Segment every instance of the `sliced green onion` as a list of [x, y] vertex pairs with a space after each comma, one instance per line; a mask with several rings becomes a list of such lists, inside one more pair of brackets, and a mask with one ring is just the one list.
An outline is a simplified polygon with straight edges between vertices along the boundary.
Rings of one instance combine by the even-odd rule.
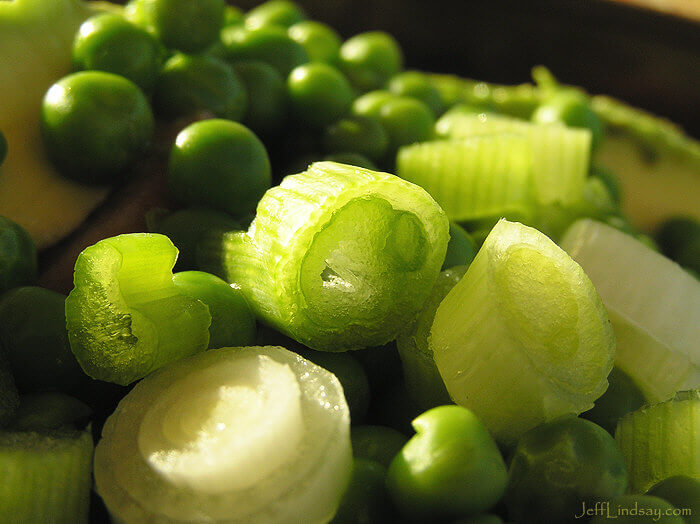
[[270, 189], [259, 203], [256, 218], [246, 233], [226, 233], [210, 242], [205, 269], [239, 285], [259, 318], [314, 350], [339, 351], [380, 345], [394, 339], [401, 328], [416, 315], [429, 293], [445, 256], [449, 224], [438, 204], [422, 189], [392, 175], [332, 162], [316, 162], [304, 173], [286, 177], [279, 186]]
[[610, 315], [617, 341], [616, 364], [636, 382], [651, 401], [667, 400], [678, 390], [700, 387], [700, 283], [680, 267], [633, 237], [605, 224], [591, 220], [577, 221], [566, 233], [559, 244], [582, 266], [600, 294]]
[[282, 347], [217, 348], [174, 363], [145, 378], [122, 401], [106, 423], [95, 453], [95, 479], [97, 488], [114, 520], [126, 522], [170, 521], [209, 521], [279, 523], [307, 522], [314, 523], [328, 522], [335, 512], [349, 478], [352, 460], [349, 431], [349, 411], [339, 382], [332, 374]]
[[614, 336], [604, 307], [592, 284], [578, 265], [548, 238], [536, 230], [521, 224], [500, 220], [492, 230], [463, 278], [442, 301], [435, 316], [429, 341], [436, 364], [450, 395], [455, 402], [473, 410], [499, 441], [512, 443], [527, 430], [560, 415], [577, 414], [590, 408], [607, 387], [607, 376], [613, 366], [614, 352]]
[[700, 479], [700, 392], [695, 390], [678, 393], [673, 399], [657, 404], [644, 407], [623, 417], [618, 424], [615, 434], [615, 439], [619, 446], [625, 459], [629, 480], [629, 490], [634, 493], [643, 493], [655, 484], [667, 478], [679, 475], [685, 475]]
[[75, 263], [74, 288], [65, 301], [67, 326], [71, 348], [83, 370], [93, 378], [125, 385], [141, 378], [169, 362], [206, 349], [209, 339], [208, 329], [211, 319], [207, 306], [198, 300], [181, 294], [173, 283], [172, 269], [177, 257], [177, 250], [169, 239], [163, 235], [139, 233], [122, 235], [102, 240], [82, 252]]

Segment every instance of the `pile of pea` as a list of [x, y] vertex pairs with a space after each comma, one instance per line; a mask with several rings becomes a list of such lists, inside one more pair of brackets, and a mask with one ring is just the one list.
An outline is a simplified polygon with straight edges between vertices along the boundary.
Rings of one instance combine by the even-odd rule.
[[[175, 210], [155, 210], [146, 217], [151, 230], [167, 234], [180, 249], [179, 270], [197, 269], [197, 244], [208, 230], [245, 228], [264, 192], [283, 175], [303, 170], [312, 161], [325, 158], [373, 169], [391, 170], [399, 146], [431, 139], [435, 121], [448, 107], [424, 73], [403, 70], [402, 49], [392, 36], [375, 30], [344, 40], [332, 27], [309, 19], [299, 6], [285, 0], [271, 0], [246, 13], [219, 0], [135, 0], [92, 17], [81, 26], [73, 43], [73, 72], [48, 89], [42, 105], [42, 133], [47, 153], [61, 174], [84, 184], [119, 184], [139, 169], [134, 168], [146, 154], [167, 157], [167, 183], [178, 206]], [[472, 413], [458, 406], [443, 406], [424, 412], [406, 392], [395, 344], [344, 354], [314, 352], [266, 328], [251, 328], [250, 311], [236, 299], [232, 299], [228, 322], [248, 325], [245, 333], [220, 333], [215, 345], [280, 344], [335, 372], [343, 385], [352, 414], [353, 476], [334, 522], [555, 522], [606, 521], [596, 502], [666, 508], [699, 500], [699, 481], [687, 477], [671, 479], [643, 494], [626, 495], [627, 475], [623, 458], [612, 436], [618, 418], [644, 404], [643, 397], [627, 377], [615, 369], [608, 392], [584, 418], [565, 417], [528, 432], [513, 449], [501, 449]], [[0, 366], [0, 387], [15, 380], [23, 420], [51, 418], [49, 426], [91, 424], [96, 439], [104, 419], [129, 389], [87, 378], [70, 351], [65, 331], [64, 295], [36, 287], [37, 253], [30, 237], [21, 227], [0, 216], [0, 343], [7, 363]], [[581, 99], [569, 96], [540, 111], [567, 124], [587, 126], [600, 140], [601, 128]], [[449, 252], [455, 265], [468, 263], [475, 245], [470, 241], [455, 247], [464, 237], [459, 233]], [[16, 399], [8, 393], [0, 404], [0, 421], [17, 428]], [[178, 130], [174, 143], [156, 141], [157, 122]], [[96, 523], [107, 518], [98, 498], [92, 498], [92, 518]], [[209, 281], [201, 278], [192, 284], [206, 294]], [[661, 238], [661, 244], [674, 246], [672, 231]], [[684, 522], [677, 516], [662, 516], [662, 522]], [[7, 146], [0, 133], [0, 163]]]

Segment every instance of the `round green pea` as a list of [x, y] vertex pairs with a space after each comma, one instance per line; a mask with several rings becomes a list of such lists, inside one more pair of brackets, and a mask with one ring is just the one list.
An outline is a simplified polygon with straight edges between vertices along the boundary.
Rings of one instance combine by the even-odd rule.
[[339, 53], [339, 62], [341, 69], [359, 91], [364, 92], [381, 88], [389, 79], [400, 71], [403, 65], [403, 57], [401, 49], [397, 41], [387, 33], [379, 31], [360, 33], [342, 44]]
[[248, 95], [242, 82], [226, 63], [214, 57], [206, 55], [189, 55], [178, 53], [171, 57], [164, 65], [158, 78], [153, 99], [154, 110], [159, 116], [170, 119], [190, 115], [199, 111], [209, 111], [218, 117], [233, 120], [240, 120], [245, 113], [248, 102]]
[[173, 274], [173, 283], [182, 294], [196, 298], [208, 305], [212, 320], [209, 329], [210, 337], [209, 348], [238, 347], [253, 345], [256, 337], [256, 329], [255, 318], [241, 291], [214, 275], [199, 271], [186, 271]]
[[[600, 502], [598, 506], [592, 505], [588, 506], [587, 510], [593, 510], [593, 518], [588, 522], [592, 524], [608, 524], [612, 521], [618, 524], [685, 524], [681, 509], [675, 507], [663, 499], [653, 496], [637, 494], [630, 494], [617, 497], [609, 501]], [[580, 507], [577, 515], [581, 515], [585, 508]], [[599, 509], [598, 513], [594, 512]]]
[[74, 40], [72, 50], [73, 70], [100, 70], [120, 75], [134, 82], [145, 91], [150, 91], [155, 84], [163, 59], [163, 50], [160, 43], [147, 31], [129, 22], [121, 16], [113, 13], [103, 13], [90, 18], [81, 25]]
[[618, 420], [628, 413], [634, 411], [643, 406], [646, 402], [645, 396], [629, 375], [617, 367], [614, 367], [608, 377], [608, 387], [604, 394], [596, 400], [593, 408], [581, 414], [582, 417], [595, 423], [607, 430], [610, 434], [614, 435]]
[[389, 140], [387, 132], [377, 120], [369, 117], [350, 115], [333, 123], [326, 128], [323, 135], [323, 141], [324, 149], [329, 153], [351, 152], [363, 155], [371, 159], [378, 160], [382, 158], [386, 152]]
[[569, 89], [565, 89], [557, 92], [543, 102], [533, 113], [531, 118], [533, 122], [546, 124], [561, 123], [571, 127], [590, 129], [592, 139], [591, 144], [593, 149], [599, 144], [603, 137], [604, 128], [602, 122], [592, 110], [585, 95], [577, 91]]
[[288, 34], [291, 39], [303, 46], [312, 62], [322, 62], [331, 64], [335, 64], [338, 60], [339, 52], [342, 41], [340, 36], [336, 31], [326, 24], [317, 21], [306, 20], [297, 23], [288, 28]]
[[445, 111], [446, 107], [438, 91], [430, 82], [427, 76], [423, 73], [416, 71], [406, 71], [393, 76], [390, 80], [387, 85], [388, 90], [396, 95], [413, 97], [425, 103], [431, 110], [436, 118], [438, 117]]
[[356, 116], [363, 116], [378, 119], [380, 115], [381, 108], [387, 101], [396, 99], [397, 95], [386, 90], [373, 90], [355, 99], [352, 106], [352, 114]]
[[1, 130], [0, 132], [0, 166], [3, 163], [7, 154], [8, 147], [7, 144], [7, 140]]
[[318, 62], [299, 66], [292, 71], [287, 80], [287, 89], [291, 108], [297, 119], [305, 125], [315, 128], [323, 128], [345, 114], [350, 109], [354, 96], [353, 91], [349, 83], [342, 73], [331, 65]]
[[368, 158], [361, 154], [353, 152], [340, 152], [325, 156], [324, 160], [350, 165], [376, 171], [379, 168]]
[[64, 176], [86, 183], [104, 184], [113, 182], [124, 174], [128, 167], [147, 151], [150, 146], [154, 130], [154, 118], [145, 95], [137, 85], [123, 77], [110, 73], [98, 71], [85, 71], [66, 76], [51, 86], [43, 98], [41, 109], [41, 122], [43, 141], [50, 159]]
[[28, 232], [21, 226], [8, 218], [0, 216], [0, 295], [6, 291], [21, 286], [32, 284], [36, 281], [38, 263], [36, 246]]
[[265, 136], [274, 134], [281, 130], [286, 122], [288, 101], [285, 81], [276, 69], [264, 62], [251, 60], [233, 63], [233, 69], [244, 85], [247, 92], [253, 94], [249, 98], [246, 112], [243, 118], [243, 123], [256, 133]]
[[654, 485], [647, 491], [646, 495], [658, 497], [672, 504], [680, 509], [690, 510], [690, 515], [685, 515], [685, 520], [687, 524], [696, 524], [700, 523], [700, 479], [682, 475], [678, 475], [663, 480]]
[[213, 119], [197, 122], [190, 125], [178, 134], [169, 158], [168, 171], [169, 188], [178, 199], [192, 205], [203, 205], [224, 211], [236, 216], [241, 215], [254, 210], [259, 200], [271, 184], [271, 171], [269, 159], [265, 147], [255, 134], [243, 125], [227, 120]]
[[406, 443], [409, 439], [404, 434], [390, 427], [378, 425], [356, 425], [351, 427], [351, 437], [353, 457], [365, 459], [377, 462], [388, 468], [394, 458]]
[[246, 26], [250, 28], [256, 28], [266, 26], [281, 26], [288, 27], [306, 19], [304, 11], [295, 3], [288, 0], [270, 0], [250, 10], [245, 17]]
[[401, 146], [429, 140], [433, 134], [435, 119], [429, 108], [421, 101], [407, 97], [399, 97], [385, 101], [380, 107], [379, 121], [388, 133], [390, 142], [389, 151], [396, 152]]
[[349, 484], [341, 500], [337, 512], [329, 524], [385, 523], [397, 521], [395, 511], [392, 506], [385, 487], [386, 468], [375, 462], [358, 458], [354, 458], [352, 473]]

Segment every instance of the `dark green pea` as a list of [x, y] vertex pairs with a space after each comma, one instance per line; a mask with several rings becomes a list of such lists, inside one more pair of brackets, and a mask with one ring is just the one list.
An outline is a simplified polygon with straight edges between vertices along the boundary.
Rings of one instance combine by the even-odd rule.
[[342, 152], [325, 156], [323, 160], [332, 161], [376, 171], [379, 168], [368, 158], [361, 154], [353, 152]]
[[111, 13], [103, 13], [90, 18], [82, 24], [73, 42], [72, 55], [73, 69], [77, 71], [84, 70], [100, 70], [120, 75], [134, 82], [145, 91], [150, 91], [153, 87], [161, 67], [164, 51], [158, 41], [144, 29], [129, 22], [121, 16]]
[[395, 100], [398, 96], [386, 90], [375, 90], [364, 94], [356, 99], [353, 103], [351, 111], [353, 115], [379, 119], [381, 109], [388, 100]]
[[256, 329], [255, 318], [241, 291], [219, 278], [211, 274], [199, 271], [186, 271], [173, 274], [173, 283], [182, 294], [196, 298], [208, 305], [212, 320], [209, 329], [210, 337], [209, 348], [237, 347], [253, 345], [256, 335]]
[[1, 130], [0, 133], [0, 164], [1, 166], [7, 154], [8, 147], [7, 146], [7, 140]]
[[[686, 511], [686, 514], [682, 515], [687, 524], [700, 524], [700, 479], [682, 475], [678, 475], [663, 480], [654, 485], [647, 491], [646, 495], [657, 497], [662, 499], [672, 504], [677, 508]], [[687, 510], [691, 510], [688, 515]]]
[[357, 458], [365, 459], [377, 462], [388, 468], [391, 462], [396, 455], [406, 443], [409, 439], [404, 434], [390, 427], [377, 425], [357, 425], [351, 427], [351, 437], [353, 456]]
[[29, 233], [22, 226], [7, 218], [0, 215], [0, 295], [10, 289], [34, 283], [37, 277], [37, 253], [35, 245]]
[[612, 436], [601, 427], [587, 420], [571, 416], [565, 416], [530, 430], [519, 440], [510, 465], [508, 485], [505, 500], [510, 518], [518, 522], [540, 523], [544, 517], [549, 522], [570, 522], [581, 510], [583, 503], [589, 504], [623, 495], [627, 485], [627, 473], [622, 455]]
[[379, 121], [388, 133], [390, 144], [389, 151], [397, 151], [401, 146], [428, 140], [432, 137], [435, 119], [429, 108], [421, 101], [407, 97], [399, 97], [385, 101], [380, 108]]
[[246, 112], [248, 97], [244, 85], [228, 64], [214, 57], [205, 55], [187, 55], [179, 53], [171, 57], [164, 65], [158, 78], [153, 99], [154, 110], [159, 116], [170, 119], [190, 115], [199, 111], [209, 111], [218, 117], [233, 120], [240, 120]]
[[175, 267], [177, 271], [193, 270], [197, 268], [197, 253], [199, 243], [210, 233], [214, 231], [228, 231], [241, 229], [241, 225], [228, 214], [220, 211], [202, 208], [190, 208], [167, 214], [161, 217], [148, 228], [151, 232], [163, 234], [169, 237], [179, 251], [178, 257]]
[[595, 401], [594, 407], [588, 411], [581, 414], [581, 416], [601, 426], [612, 435], [614, 435], [618, 420], [623, 416], [641, 407], [647, 402], [640, 389], [628, 375], [618, 367], [614, 367], [608, 377], [609, 386], [603, 395]]
[[263, 61], [245, 61], [233, 63], [233, 69], [245, 86], [247, 92], [253, 94], [249, 98], [246, 112], [242, 122], [257, 134], [266, 135], [274, 134], [281, 130], [286, 122], [288, 101], [285, 81], [276, 69]]
[[301, 21], [305, 20], [306, 16], [302, 9], [296, 4], [288, 0], [270, 0], [250, 10], [245, 17], [246, 26], [253, 29], [265, 26], [281, 26], [288, 27]]
[[612, 522], [619, 524], [686, 524], [681, 516], [682, 510], [675, 507], [663, 499], [653, 496], [636, 494], [620, 496], [609, 501], [600, 502], [598, 506], [592, 505], [585, 508], [581, 506], [577, 515], [581, 515], [586, 510], [591, 511], [592, 518], [589, 524], [608, 524]]
[[358, 34], [342, 44], [339, 54], [339, 61], [341, 69], [346, 75], [354, 86], [361, 92], [365, 92], [383, 87], [387, 80], [399, 72], [403, 65], [403, 57], [401, 49], [397, 41], [388, 33], [377, 31]]
[[531, 118], [533, 122], [546, 124], [561, 123], [571, 127], [585, 128], [591, 130], [592, 142], [592, 148], [597, 147], [603, 137], [604, 130], [602, 122], [590, 107], [587, 97], [582, 93], [569, 89], [562, 89], [545, 100], [534, 112]]
[[12, 430], [25, 431], [44, 431], [56, 429], [66, 426], [76, 428], [84, 427], [92, 412], [89, 406], [77, 399], [65, 394], [56, 392], [21, 395], [19, 407], [12, 425]]
[[266, 26], [255, 29], [247, 29], [243, 27], [234, 26], [223, 29], [221, 33], [221, 39], [223, 44], [222, 57], [232, 63], [245, 60], [259, 60], [267, 63], [275, 68], [285, 79], [293, 69], [309, 61], [308, 56], [303, 46], [293, 40], [289, 37], [285, 28], [273, 26]]
[[244, 12], [240, 8], [230, 5], [226, 5], [224, 9], [224, 14], [223, 27], [225, 27], [243, 24], [244, 22]]
[[86, 381], [86, 376], [79, 366], [70, 349], [66, 330], [64, 304], [65, 296], [47, 289], [36, 287], [20, 287], [5, 293], [0, 300], [0, 343], [5, 351], [18, 388], [22, 392], [35, 392], [50, 390], [68, 391]]
[[443, 263], [442, 270], [457, 266], [468, 266], [472, 261], [476, 255], [478, 248], [471, 235], [463, 228], [458, 224], [454, 222], [450, 222], [449, 232], [450, 237], [447, 248], [445, 259]]
[[600, 166], [591, 166], [590, 176], [594, 176], [600, 179], [604, 183], [608, 190], [610, 195], [615, 203], [619, 206], [622, 197], [621, 184], [619, 177], [614, 173]]
[[416, 71], [405, 71], [394, 76], [390, 80], [387, 86], [389, 91], [397, 95], [413, 97], [425, 103], [431, 110], [436, 118], [440, 116], [446, 109], [445, 105], [438, 91], [430, 82], [429, 78], [423, 73]]
[[153, 34], [167, 47], [190, 53], [202, 51], [216, 41], [223, 24], [225, 0], [132, 0], [126, 8], [126, 16], [135, 23], [144, 27]]
[[397, 520], [385, 487], [386, 468], [380, 464], [367, 460], [355, 458], [353, 462], [353, 466], [351, 478], [335, 515], [329, 524], [381, 524]]
[[83, 71], [64, 77], [50, 87], [43, 99], [41, 109], [41, 124], [43, 141], [50, 159], [63, 175], [84, 183], [106, 184], [114, 182], [125, 174], [126, 169], [146, 152], [150, 146], [154, 130], [154, 120], [149, 103], [139, 87], [126, 78], [110, 73], [98, 71]]
[[378, 160], [382, 158], [386, 152], [388, 145], [388, 134], [377, 120], [369, 117], [351, 115], [333, 123], [325, 129], [323, 137], [324, 148], [328, 153], [351, 152], [358, 153], [371, 159]]
[[295, 24], [289, 27], [288, 34], [291, 39], [303, 46], [312, 62], [323, 62], [331, 64], [337, 63], [341, 44], [341, 38], [338, 33], [329, 26], [323, 23], [316, 21], [307, 20]]
[[268, 156], [265, 147], [252, 131], [240, 124], [228, 120], [212, 119], [194, 123], [179, 133], [170, 155], [168, 167], [168, 180], [170, 189], [178, 199], [191, 205], [203, 205], [227, 212], [235, 216], [242, 215], [255, 209], [257, 203], [271, 184], [271, 170]]
[[686, 267], [697, 273], [700, 272], [700, 222], [693, 218], [689, 217], [674, 217], [666, 220], [660, 225], [655, 234], [655, 238], [662, 253], [682, 266]]
[[341, 72], [331, 65], [317, 62], [305, 64], [297, 67], [290, 74], [287, 80], [287, 89], [291, 108], [298, 121], [312, 128], [323, 128], [344, 115], [350, 109], [354, 96], [351, 86]]

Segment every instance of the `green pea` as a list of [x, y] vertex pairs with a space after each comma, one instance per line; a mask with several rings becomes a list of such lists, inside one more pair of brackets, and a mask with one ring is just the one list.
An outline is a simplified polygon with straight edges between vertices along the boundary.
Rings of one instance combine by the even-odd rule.
[[334, 122], [325, 129], [323, 136], [324, 149], [329, 153], [352, 152], [360, 154], [374, 160], [380, 160], [386, 152], [388, 145], [388, 134], [377, 120], [369, 117], [351, 115]]
[[412, 422], [417, 433], [394, 458], [388, 470], [387, 486], [392, 499], [402, 515], [407, 518], [454, 518], [486, 511], [498, 502], [505, 491], [507, 476], [506, 466], [495, 442], [485, 427], [470, 410], [459, 406], [442, 406], [426, 411]]
[[628, 413], [636, 410], [645, 404], [646, 400], [640, 389], [628, 375], [618, 367], [614, 367], [608, 377], [609, 386], [603, 395], [595, 401], [594, 407], [588, 411], [581, 414], [581, 416], [601, 426], [612, 435], [614, 435], [618, 420]]
[[416, 71], [406, 71], [393, 76], [390, 80], [387, 86], [389, 91], [397, 95], [413, 97], [425, 103], [431, 110], [436, 118], [438, 117], [445, 111], [446, 107], [438, 91], [430, 82], [427, 76], [423, 73]]
[[349, 484], [341, 500], [337, 512], [329, 524], [380, 524], [397, 520], [385, 487], [386, 468], [380, 464], [367, 460], [355, 458], [353, 462], [353, 469]]
[[256, 328], [255, 319], [241, 291], [219, 278], [211, 274], [199, 271], [186, 271], [173, 274], [173, 283], [182, 294], [196, 298], [208, 305], [212, 320], [209, 329], [210, 336], [209, 348], [236, 347], [253, 345], [256, 337]]
[[178, 199], [191, 205], [202, 205], [224, 211], [234, 215], [241, 215], [254, 210], [259, 200], [271, 184], [271, 167], [265, 147], [252, 131], [240, 124], [227, 120], [213, 119], [197, 122], [192, 124], [179, 133], [170, 155], [168, 167], [168, 183], [173, 193]]
[[66, 427], [72, 428], [84, 427], [84, 423], [90, 417], [92, 410], [83, 402], [66, 394], [55, 392], [47, 392], [20, 396], [20, 404], [12, 426], [12, 430], [23, 431], [46, 431]]
[[700, 272], [700, 222], [692, 217], [671, 217], [665, 221], [660, 225], [655, 234], [655, 238], [662, 253], [682, 266], [686, 267], [697, 273]]
[[395, 153], [401, 146], [428, 140], [432, 137], [435, 119], [429, 108], [421, 101], [407, 97], [399, 97], [385, 101], [381, 106], [379, 117], [379, 121], [388, 133], [390, 142], [389, 151]]
[[352, 109], [353, 115], [379, 119], [381, 109], [387, 101], [396, 99], [397, 95], [385, 90], [373, 90], [359, 97], [353, 102]]
[[67, 334], [64, 308], [65, 296], [47, 289], [36, 287], [19, 287], [4, 294], [0, 300], [0, 345], [4, 348], [18, 388], [22, 392], [36, 392], [46, 390], [68, 391], [84, 382], [86, 378], [70, 349]]
[[353, 457], [374, 461], [383, 465], [388, 468], [391, 462], [396, 455], [406, 443], [409, 439], [404, 434], [390, 427], [378, 425], [356, 425], [351, 427], [351, 438], [353, 453]]
[[442, 270], [457, 266], [469, 265], [476, 255], [478, 248], [472, 236], [463, 228], [458, 224], [454, 222], [450, 222], [450, 226], [449, 231], [450, 237], [447, 248], [445, 259], [443, 263]]
[[554, 123], [561, 123], [569, 126], [590, 129], [592, 138], [592, 148], [596, 148], [602, 139], [604, 131], [602, 122], [592, 110], [585, 95], [575, 90], [569, 89], [562, 89], [545, 100], [534, 112], [531, 118], [533, 122], [549, 124]]
[[700, 523], [700, 479], [681, 475], [670, 477], [659, 482], [650, 488], [646, 494], [651, 496], [658, 497], [672, 504], [677, 508], [683, 510], [690, 510], [690, 514], [683, 515], [687, 524], [696, 524]]
[[8, 147], [7, 145], [7, 141], [4, 135], [0, 129], [0, 165], [2, 165], [3, 161], [4, 161], [7, 154]]
[[[609, 524], [613, 518], [616, 524], [685, 524], [685, 520], [680, 516], [682, 511], [661, 498], [647, 495], [634, 494], [621, 496], [585, 509], [592, 510], [593, 517], [589, 522], [593, 524]], [[581, 507], [577, 515], [581, 515], [585, 508]]]
[[245, 87], [247, 92], [253, 94], [249, 99], [247, 109], [242, 122], [256, 133], [265, 136], [274, 134], [281, 130], [286, 122], [287, 112], [287, 94], [285, 81], [276, 69], [263, 61], [250, 61], [234, 62], [233, 68]]
[[51, 86], [43, 98], [41, 109], [41, 121], [43, 141], [50, 159], [64, 176], [86, 183], [104, 184], [113, 182], [123, 176], [128, 167], [147, 151], [150, 146], [154, 130], [154, 119], [146, 97], [137, 85], [123, 77], [110, 73], [98, 71], [85, 71], [66, 76]]
[[153, 99], [154, 110], [159, 116], [170, 119], [190, 115], [199, 111], [209, 111], [218, 117], [233, 120], [240, 120], [245, 113], [248, 102], [248, 95], [242, 82], [226, 63], [214, 57], [205, 55], [187, 55], [179, 53], [171, 57], [164, 65], [158, 78]]
[[303, 46], [312, 62], [322, 62], [332, 64], [337, 63], [341, 44], [341, 37], [336, 31], [326, 24], [316, 21], [307, 20], [296, 23], [288, 28], [288, 34], [291, 39]]
[[266, 26], [283, 26], [288, 27], [301, 21], [305, 20], [306, 16], [301, 8], [293, 2], [286, 0], [270, 0], [250, 10], [245, 17], [246, 26], [250, 28], [256, 28]]
[[221, 38], [223, 45], [221, 53], [223, 58], [232, 63], [245, 60], [259, 60], [267, 63], [272, 66], [285, 78], [296, 67], [309, 61], [309, 58], [303, 46], [293, 40], [289, 37], [285, 28], [274, 26], [265, 26], [255, 29], [249, 29], [237, 26], [233, 26], [222, 29]]
[[388, 33], [377, 31], [358, 34], [342, 44], [339, 54], [340, 66], [350, 81], [359, 91], [364, 92], [381, 88], [393, 76], [401, 70], [403, 63], [403, 57], [401, 49], [397, 41]]
[[32, 284], [36, 281], [38, 261], [36, 247], [29, 233], [21, 226], [8, 218], [0, 216], [0, 295], [10, 289], [25, 285]]
[[378, 167], [370, 159], [361, 154], [353, 152], [342, 152], [324, 156], [324, 160], [337, 162], [340, 163], [364, 168], [377, 171]]
[[167, 47], [190, 53], [202, 51], [217, 40], [224, 21], [225, 0], [132, 0], [126, 8], [127, 17], [135, 23], [144, 27], [155, 36]]
[[121, 16], [111, 13], [103, 13], [90, 18], [82, 24], [73, 42], [72, 55], [73, 69], [77, 71], [84, 70], [100, 70], [120, 75], [134, 82], [145, 91], [150, 91], [154, 85], [162, 64], [163, 50], [160, 43], [147, 31], [129, 22]]
[[244, 12], [240, 8], [230, 5], [226, 5], [224, 9], [224, 14], [223, 27], [225, 27], [243, 24], [244, 22]]
[[565, 416], [548, 423], [543, 424], [529, 431], [519, 440], [510, 465], [508, 484], [505, 500], [510, 518], [518, 522], [541, 522], [544, 517], [549, 522], [569, 522], [579, 513], [583, 504], [590, 504], [622, 495], [627, 487], [627, 473], [622, 455], [612, 436], [601, 427], [587, 420], [571, 416]]
[[324, 63], [309, 63], [295, 68], [290, 74], [287, 80], [287, 87], [291, 108], [297, 119], [305, 125], [315, 128], [323, 128], [342, 116], [350, 109], [354, 96], [351, 86], [341, 72], [332, 66]]
[[241, 225], [228, 214], [220, 211], [202, 208], [190, 208], [167, 214], [159, 219], [148, 229], [152, 232], [163, 234], [169, 237], [179, 251], [175, 269], [179, 271], [197, 269], [197, 255], [199, 243], [210, 233], [216, 231], [228, 231], [241, 229]]

